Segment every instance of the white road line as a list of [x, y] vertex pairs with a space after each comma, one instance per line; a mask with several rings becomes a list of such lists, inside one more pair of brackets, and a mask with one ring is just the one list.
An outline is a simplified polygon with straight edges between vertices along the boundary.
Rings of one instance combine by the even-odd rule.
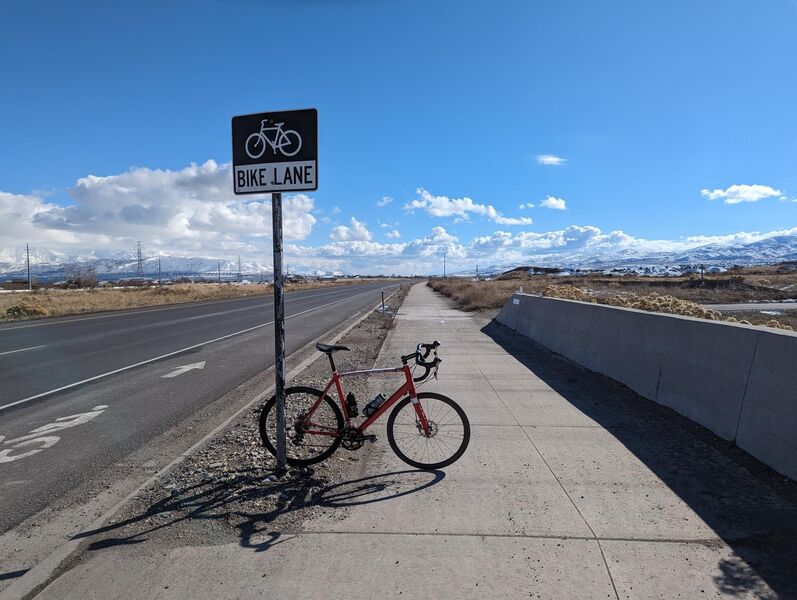
[[21, 352], [43, 348], [46, 346], [44, 345], [41, 345], [37, 346], [25, 348], [14, 350], [2, 352], [0, 352], [0, 356], [10, 354]]
[[[91, 316], [79, 318], [69, 318], [58, 321], [51, 321], [21, 325], [12, 327], [4, 327], [0, 328], [0, 333], [13, 330], [62, 324], [67, 324], [84, 321], [116, 317], [121, 317], [140, 314], [195, 307], [210, 304], [220, 304], [248, 299], [254, 299], [259, 298], [269, 300], [274, 297], [270, 294], [255, 295], [224, 299], [184, 303], [164, 307], [150, 308], [139, 310], [114, 312], [116, 313]], [[307, 292], [314, 292], [318, 290], [322, 290], [325, 288], [317, 288], [308, 290], [301, 290], [294, 292], [289, 292], [289, 294], [301, 294]], [[356, 285], [372, 286], [376, 284], [350, 284], [352, 285], [336, 286], [335, 287], [344, 289]], [[337, 290], [332, 289], [322, 294], [306, 294], [311, 297], [326, 295]]]
[[[175, 351], [114, 370], [29, 397], [1, 406], [0, 411], [21, 404], [97, 380], [144, 365], [180, 354], [184, 352], [233, 337], [273, 324], [273, 320], [258, 325], [200, 343]], [[327, 304], [306, 310], [286, 317], [286, 320], [292, 318], [300, 316], [304, 314], [350, 300], [354, 296], [350, 296]]]

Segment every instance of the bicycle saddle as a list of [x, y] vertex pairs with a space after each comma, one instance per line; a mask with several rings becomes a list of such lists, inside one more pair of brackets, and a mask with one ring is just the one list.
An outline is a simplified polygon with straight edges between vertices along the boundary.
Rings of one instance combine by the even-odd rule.
[[317, 343], [316, 346], [317, 350], [324, 353], [330, 354], [337, 351], [342, 350], [349, 351], [350, 349], [343, 345], [330, 345], [321, 343]]

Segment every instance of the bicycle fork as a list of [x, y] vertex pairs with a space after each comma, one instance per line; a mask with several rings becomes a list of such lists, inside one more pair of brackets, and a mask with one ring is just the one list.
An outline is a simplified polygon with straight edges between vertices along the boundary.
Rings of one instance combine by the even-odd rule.
[[416, 394], [411, 397], [411, 402], [416, 413], [420, 427], [423, 433], [427, 437], [431, 437], [431, 429], [422, 406]]

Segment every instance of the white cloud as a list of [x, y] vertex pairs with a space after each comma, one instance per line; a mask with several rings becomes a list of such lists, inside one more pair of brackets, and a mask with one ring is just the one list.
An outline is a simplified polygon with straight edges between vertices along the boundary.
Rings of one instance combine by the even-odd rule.
[[516, 218], [506, 217], [491, 205], [480, 204], [475, 202], [469, 197], [454, 199], [444, 196], [435, 196], [420, 187], [416, 192], [419, 197], [405, 204], [404, 208], [411, 212], [417, 209], [422, 209], [431, 217], [454, 217], [462, 221], [467, 221], [472, 213], [503, 225], [529, 225], [533, 223], [532, 219], [527, 217], [520, 217]]
[[[100, 249], [129, 249], [139, 240], [146, 240], [150, 249], [167, 248], [184, 253], [265, 248], [265, 238], [271, 236], [271, 205], [269, 197], [246, 197], [233, 195], [230, 166], [210, 160], [201, 165], [192, 164], [177, 171], [143, 168], [135, 168], [120, 174], [105, 176], [90, 175], [79, 179], [68, 192], [74, 202], [66, 205], [45, 202], [41, 197], [2, 193], [2, 204], [0, 222], [13, 230], [2, 236], [5, 242], [22, 236], [53, 247], [76, 245]], [[285, 197], [283, 209], [285, 239], [301, 241], [310, 235], [316, 222], [314, 200], [302, 193]]]
[[535, 205], [533, 203], [529, 202], [527, 203], [523, 203], [519, 204], [518, 208], [522, 210], [523, 209], [527, 209], [534, 208]]
[[342, 212], [340, 208], [338, 206], [334, 206], [332, 210], [331, 211], [332, 214], [338, 214]]
[[351, 217], [351, 227], [342, 225], [333, 228], [330, 234], [330, 239], [337, 242], [364, 241], [370, 241], [372, 238], [372, 233], [367, 229], [366, 224], [353, 217]]
[[374, 273], [422, 273], [439, 272], [442, 253], [446, 251], [449, 268], [452, 272], [462, 269], [471, 269], [477, 260], [481, 265], [496, 264], [543, 264], [556, 265], [600, 256], [608, 259], [621, 253], [624, 257], [657, 252], [685, 252], [709, 244], [724, 246], [749, 243], [776, 236], [797, 234], [797, 228], [766, 232], [739, 232], [721, 236], [695, 236], [673, 240], [662, 240], [639, 238], [618, 230], [606, 232], [592, 225], [573, 225], [559, 230], [540, 232], [523, 231], [519, 232], [496, 231], [488, 235], [475, 237], [465, 244], [442, 227], [434, 227], [427, 236], [400, 243], [382, 243], [371, 241], [335, 242], [320, 246], [286, 246], [286, 254], [295, 257], [291, 261], [350, 271], [360, 271]]
[[[179, 171], [136, 168], [122, 174], [100, 177], [91, 175], [80, 179], [69, 191], [76, 204], [40, 216], [40, 222], [63, 229], [126, 236], [177, 236], [199, 239], [205, 236], [231, 235], [269, 236], [271, 231], [271, 199], [234, 196], [232, 192], [230, 165], [219, 165], [211, 160], [201, 165], [193, 164]], [[314, 210], [314, 201], [305, 194], [288, 196], [284, 204], [284, 236], [288, 239], [304, 239], [311, 233], [317, 219], [310, 213]]]
[[552, 209], [557, 210], [566, 210], [566, 200], [552, 196], [548, 196], [540, 202], [540, 207]]
[[380, 207], [385, 207], [389, 205], [389, 204], [393, 202], [393, 198], [389, 196], [383, 196], [381, 199], [376, 202], [376, 206], [382, 208]]
[[549, 166], [558, 166], [563, 164], [567, 159], [554, 155], [548, 154], [541, 154], [536, 156], [536, 160], [538, 164]]
[[744, 202], [756, 202], [769, 197], [783, 197], [782, 192], [769, 186], [756, 184], [751, 185], [743, 184], [736, 184], [724, 189], [718, 189], [710, 190], [706, 188], [701, 190], [701, 195], [711, 200], [723, 199], [725, 204], [736, 204]]
[[[271, 251], [271, 209], [269, 197], [233, 196], [229, 166], [210, 161], [175, 171], [138, 168], [117, 175], [83, 177], [69, 191], [73, 202], [65, 206], [36, 194], [0, 193], [0, 257], [11, 255], [28, 241], [35, 247], [61, 252], [80, 250], [132, 250], [140, 239], [149, 251], [180, 256], [219, 257], [228, 254], [269, 259]], [[575, 225], [552, 231], [496, 231], [464, 241], [443, 227], [433, 227], [428, 235], [401, 242], [398, 223], [378, 223], [385, 230], [386, 243], [376, 242], [364, 222], [354, 218], [332, 230], [330, 243], [312, 246], [302, 242], [312, 234], [316, 224], [314, 200], [308, 196], [297, 194], [284, 197], [284, 222], [287, 260], [294, 267], [369, 273], [438, 273], [442, 252], [446, 251], [450, 270], [473, 268], [473, 264], [557, 264], [584, 256], [683, 251], [710, 244], [722, 246], [750, 243], [780, 235], [797, 235], [797, 228], [766, 232], [739, 232], [716, 236], [693, 236], [672, 240], [638, 238], [619, 230], [605, 232], [593, 225]], [[532, 220], [505, 217], [492, 206], [478, 203], [469, 198], [452, 199], [418, 190], [418, 195], [406, 208], [423, 211], [430, 216], [465, 220], [476, 215], [502, 225], [528, 225]], [[705, 191], [717, 199], [748, 197], [754, 192], [733, 185], [726, 190]], [[780, 191], [758, 185], [770, 196], [780, 198]]]

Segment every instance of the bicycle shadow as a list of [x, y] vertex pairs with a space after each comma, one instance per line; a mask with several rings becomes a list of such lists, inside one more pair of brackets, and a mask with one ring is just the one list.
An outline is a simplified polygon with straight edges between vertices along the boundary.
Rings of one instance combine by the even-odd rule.
[[[151, 504], [137, 514], [121, 521], [75, 535], [73, 539], [96, 539], [88, 545], [87, 550], [94, 551], [115, 547], [141, 544], [154, 534], [169, 537], [169, 529], [177, 530], [180, 526], [200, 521], [212, 521], [231, 524], [242, 547], [262, 552], [288, 540], [292, 529], [301, 530], [292, 523], [287, 528], [277, 520], [285, 516], [304, 511], [310, 518], [321, 510], [334, 513], [358, 506], [389, 501], [422, 491], [441, 482], [446, 477], [443, 471], [404, 470], [365, 476], [330, 484], [312, 472], [302, 475], [296, 473], [282, 480], [266, 481], [267, 471], [260, 469], [247, 469], [238, 472], [232, 480], [215, 482], [208, 480], [172, 490], [169, 495]], [[331, 514], [336, 518], [343, 514]], [[259, 509], [265, 503], [267, 508]]]

